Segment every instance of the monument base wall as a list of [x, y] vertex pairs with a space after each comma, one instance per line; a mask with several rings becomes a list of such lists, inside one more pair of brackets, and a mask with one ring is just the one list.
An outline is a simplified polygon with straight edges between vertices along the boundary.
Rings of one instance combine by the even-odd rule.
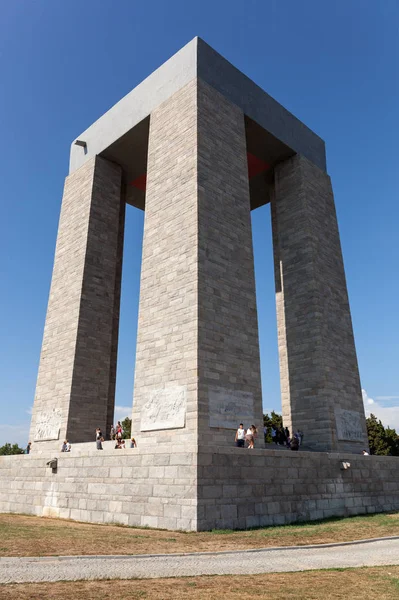
[[[91, 450], [95, 443], [75, 445], [80, 449], [74, 447], [70, 453], [49, 453], [0, 457], [0, 512], [11, 512], [63, 518], [96, 523], [116, 523], [133, 526], [144, 526], [177, 530], [197, 530], [196, 473], [196, 453], [187, 448], [184, 452], [167, 453], [163, 450], [147, 452], [143, 449], [109, 450]], [[57, 472], [53, 473], [51, 468], [45, 464], [54, 457], [58, 460]], [[84, 446], [90, 447], [84, 452]]]
[[[119, 523], [127, 525], [193, 531], [227, 528], [237, 529], [343, 516], [399, 510], [399, 458], [254, 449], [222, 448], [212, 451], [187, 448], [183, 450], [141, 449], [129, 450], [91, 450], [57, 454], [58, 466], [56, 474], [46, 464], [54, 455], [39, 454], [0, 457], [0, 512], [56, 517], [96, 523]], [[351, 464], [344, 470], [342, 462]]]
[[[287, 524], [292, 522], [323, 519], [335, 516], [346, 516], [399, 510], [399, 457], [366, 456], [353, 454], [268, 450], [227, 449], [222, 448], [212, 452], [200, 453], [198, 459], [198, 510], [197, 514], [198, 530], [207, 530], [213, 528], [224, 528], [241, 529], [262, 526]], [[345, 470], [342, 463], [350, 463]]]

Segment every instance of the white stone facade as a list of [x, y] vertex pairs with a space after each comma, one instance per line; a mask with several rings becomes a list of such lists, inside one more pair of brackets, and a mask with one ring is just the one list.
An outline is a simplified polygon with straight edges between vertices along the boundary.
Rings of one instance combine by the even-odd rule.
[[115, 370], [118, 329], [124, 206], [121, 197], [121, 167], [97, 157], [87, 162], [66, 180], [62, 205], [51, 285], [32, 417], [30, 438], [32, 442], [57, 449], [66, 437], [71, 443], [91, 440], [96, 427], [101, 427], [104, 432], [110, 429], [114, 410]]
[[[240, 448], [221, 448], [217, 451], [197, 451], [190, 447], [174, 452], [146, 449], [97, 451], [83, 449], [78, 453], [57, 454], [58, 468], [56, 474], [45, 464], [53, 455], [0, 456], [0, 512], [12, 512], [65, 518], [96, 523], [112, 523], [190, 531], [275, 525], [331, 517], [399, 510], [399, 478], [396, 457], [357, 456], [353, 455], [263, 450], [248, 451]], [[343, 461], [350, 463], [350, 468], [341, 469]]]
[[[241, 111], [202, 81], [194, 79], [152, 113], [150, 125], [147, 185], [133, 410], [133, 430], [139, 443], [177, 445], [196, 442], [200, 445], [232, 445], [233, 431], [244, 417], [246, 426], [253, 424], [263, 428], [259, 350], [244, 118]], [[148, 411], [164, 415], [148, 423]]]
[[[367, 432], [343, 261], [331, 182], [328, 175], [302, 156], [296, 156], [277, 166], [275, 172], [275, 193], [272, 202], [273, 239], [275, 260], [276, 292], [283, 418], [290, 431], [300, 430], [304, 432], [306, 444], [317, 450], [359, 452], [368, 446]], [[347, 427], [340, 426], [343, 418], [352, 423], [350, 435]]]
[[[193, 530], [227, 527], [239, 528], [398, 508], [398, 482], [395, 459], [355, 456], [368, 444], [345, 276], [331, 184], [326, 172], [324, 142], [201, 40], [196, 39], [84, 132], [71, 151], [71, 170], [65, 187], [31, 428], [32, 455], [0, 458], [0, 510], [47, 514], [83, 520]], [[303, 431], [306, 445], [317, 450], [346, 452], [350, 455], [262, 451], [263, 437], [259, 435], [256, 451], [234, 449], [234, 431], [240, 422], [263, 429], [258, 329], [250, 210], [271, 200], [284, 425]], [[132, 426], [139, 450], [88, 450], [77, 445], [93, 439], [96, 427], [109, 434], [114, 408], [125, 204], [137, 196], [126, 192], [138, 178], [141, 182], [139, 207], [145, 211]], [[57, 452], [60, 468], [53, 474], [44, 464]], [[58, 454], [61, 443], [67, 437], [75, 449], [71, 454]], [[253, 158], [262, 170], [249, 176]], [[351, 468], [341, 472], [341, 461], [351, 462]]]

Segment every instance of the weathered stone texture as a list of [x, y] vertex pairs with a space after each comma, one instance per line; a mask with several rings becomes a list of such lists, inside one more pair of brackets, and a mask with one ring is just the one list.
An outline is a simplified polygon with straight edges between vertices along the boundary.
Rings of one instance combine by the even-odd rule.
[[60, 440], [51, 442], [38, 442], [58, 449], [61, 438], [68, 438], [71, 442], [93, 440], [95, 428], [99, 425], [105, 432], [114, 407], [115, 367], [118, 329], [120, 275], [123, 237], [123, 225], [124, 205], [120, 197], [121, 167], [96, 156], [66, 180], [59, 227], [52, 281], [45, 327], [31, 427], [31, 440], [34, 441], [37, 421], [54, 408], [60, 412]]
[[[332, 517], [399, 510], [399, 474], [396, 457], [358, 456], [343, 454], [312, 453], [260, 450], [249, 451], [236, 448], [220, 448], [216, 451], [210, 450], [176, 449], [173, 453], [155, 448], [104, 451], [88, 450], [75, 454], [76, 445], [70, 454], [58, 454], [58, 470], [55, 474], [46, 465], [49, 455], [0, 456], [0, 512], [13, 512], [65, 518], [96, 523], [112, 523], [192, 531], [220, 528], [242, 528], [281, 524]], [[341, 461], [350, 461], [350, 469], [341, 470]]]
[[209, 407], [209, 400], [213, 389], [217, 391], [216, 396], [224, 402], [221, 412], [238, 419], [237, 402], [232, 402], [232, 396], [247, 398], [251, 394], [253, 401], [252, 416], [243, 424], [248, 427], [253, 423], [263, 428], [258, 328], [254, 271], [244, 116], [241, 110], [224, 98], [221, 94], [199, 79], [198, 84], [198, 317], [198, 363], [199, 383], [198, 398], [199, 420], [199, 446], [232, 445], [235, 430], [223, 428], [209, 428], [209, 421], [217, 407]]
[[[0, 457], [0, 510], [52, 515], [74, 519], [190, 530], [224, 527], [240, 528], [399, 508], [399, 484], [395, 459], [352, 456], [350, 470], [340, 471], [341, 455], [249, 451], [231, 448], [238, 422], [263, 428], [259, 350], [246, 141], [271, 165], [258, 189], [255, 207], [268, 201], [274, 168], [275, 179], [272, 206], [280, 361], [284, 422], [291, 430], [302, 429], [306, 445], [318, 450], [357, 452], [368, 443], [347, 291], [331, 184], [325, 168], [324, 142], [201, 41], [173, 61], [170, 80], [162, 69], [84, 134], [85, 147], [73, 145], [72, 169], [81, 164], [66, 180], [30, 436], [34, 444], [31, 457]], [[91, 154], [101, 149], [123, 166], [123, 188], [130, 186], [129, 165], [136, 159], [137, 171], [145, 165], [148, 116], [150, 125], [132, 431], [138, 442], [139, 450], [91, 452], [78, 444], [93, 439], [96, 426], [107, 434], [113, 422], [125, 206], [120, 165]], [[44, 464], [66, 437], [73, 443], [73, 453], [59, 455], [59, 471], [54, 475]], [[153, 81], [159, 85], [149, 105], [144, 100], [144, 92]], [[308, 158], [298, 155], [285, 159], [300, 148]]]
[[183, 386], [186, 393], [186, 428], [154, 431], [141, 431], [139, 438], [158, 442], [189, 443], [198, 440], [200, 444], [232, 444], [234, 429], [210, 428], [209, 394], [211, 387], [223, 391], [227, 402], [232, 391], [253, 394], [251, 421], [262, 426], [259, 353], [244, 120], [242, 112], [205, 83], [194, 80], [153, 112], [151, 116], [146, 203], [133, 412], [133, 432], [143, 430], [142, 415], [157, 398], [161, 407], [165, 394], [159, 390], [167, 389], [171, 399], [180, 395]]
[[[358, 452], [361, 447], [367, 447], [367, 434], [345, 276], [333, 196], [329, 176], [304, 158], [298, 155], [275, 167], [275, 196], [272, 202], [272, 216], [275, 263], [276, 289], [283, 415], [285, 424], [292, 430], [300, 429], [304, 432], [306, 443], [316, 449], [331, 451], [341, 450]], [[361, 435], [360, 441], [338, 440], [334, 408], [350, 409], [359, 415]]]
[[197, 477], [196, 453], [187, 451], [173, 455], [135, 450], [125, 450], [97, 451], [81, 454], [58, 454], [58, 468], [55, 474], [46, 464], [48, 457], [40, 454], [14, 457], [0, 457], [0, 511], [31, 514], [72, 519], [82, 521], [101, 523], [117, 523], [133, 526], [145, 526], [178, 530], [197, 530], [196, 475]]
[[[251, 527], [288, 524], [293, 522], [322, 519], [334, 516], [346, 516], [399, 510], [399, 492], [398, 459], [394, 457], [364, 456], [333, 453], [268, 451], [256, 450], [249, 452], [234, 448], [230, 449], [219, 448], [216, 452], [200, 452], [198, 456], [198, 529], [222, 528], [243, 529]], [[344, 471], [341, 467], [343, 461], [350, 462], [350, 467]]]
[[[145, 437], [149, 443], [194, 443], [197, 435], [197, 367], [198, 275], [197, 246], [198, 242], [197, 219], [197, 118], [196, 83], [194, 79], [152, 113], [150, 123], [146, 200], [137, 341], [132, 430], [140, 445]], [[169, 389], [171, 397], [176, 389], [180, 392], [181, 387], [185, 387], [186, 407], [186, 428], [141, 432], [141, 417], [153, 394], [160, 390]]]

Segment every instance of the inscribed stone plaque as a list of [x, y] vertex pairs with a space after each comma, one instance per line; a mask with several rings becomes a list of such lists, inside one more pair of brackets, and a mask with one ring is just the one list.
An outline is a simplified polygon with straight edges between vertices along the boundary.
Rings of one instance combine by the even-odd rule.
[[360, 442], [364, 440], [364, 433], [361, 425], [363, 416], [359, 412], [347, 410], [339, 408], [335, 408], [335, 415], [337, 430], [337, 436], [339, 440], [358, 441]]
[[57, 408], [54, 408], [38, 414], [36, 420], [36, 426], [34, 438], [34, 442], [39, 441], [58, 440], [60, 431], [61, 421], [61, 409]]
[[143, 407], [141, 413], [141, 431], [146, 431], [166, 429], [181, 428], [185, 427], [186, 403], [186, 386], [174, 386], [176, 387], [158, 389], [151, 391], [148, 400]]
[[253, 394], [249, 392], [233, 390], [229, 390], [217, 387], [211, 387], [209, 390], [209, 423], [210, 427], [216, 427], [228, 429], [236, 429], [241, 422], [247, 427], [251, 425], [254, 421], [254, 401]]

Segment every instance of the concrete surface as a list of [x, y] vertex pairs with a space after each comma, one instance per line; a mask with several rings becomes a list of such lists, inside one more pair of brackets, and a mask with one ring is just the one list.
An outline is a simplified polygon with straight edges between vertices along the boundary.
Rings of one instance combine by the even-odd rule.
[[[152, 448], [143, 446], [133, 450], [95, 450], [94, 441], [86, 453], [57, 453], [58, 467], [56, 474], [46, 464], [54, 454], [0, 456], [0, 512], [56, 517], [96, 523], [118, 523], [133, 526], [146, 526], [176, 530], [241, 529], [329, 518], [333, 516], [347, 516], [399, 510], [399, 474], [397, 457], [371, 456], [278, 450], [227, 448], [197, 452], [195, 445], [187, 446], [183, 452], [176, 446], [171, 453], [169, 443]], [[342, 462], [350, 463], [350, 468], [342, 469]]]
[[47, 582], [98, 579], [127, 579], [211, 575], [256, 574], [278, 572], [304, 571], [318, 569], [392, 565], [399, 565], [399, 538], [389, 538], [376, 541], [337, 545], [323, 545], [310, 547], [276, 548], [233, 552], [166, 555], [71, 557], [21, 558], [0, 558], [0, 583]]
[[326, 165], [324, 141], [282, 106], [201, 39], [196, 37], [150, 75], [76, 138], [85, 141], [87, 145], [86, 149], [72, 143], [70, 159], [70, 173], [75, 171], [96, 154], [100, 154], [154, 111], [159, 106], [196, 77], [200, 78], [221, 93], [251, 118], [294, 151], [302, 154], [325, 171]]

